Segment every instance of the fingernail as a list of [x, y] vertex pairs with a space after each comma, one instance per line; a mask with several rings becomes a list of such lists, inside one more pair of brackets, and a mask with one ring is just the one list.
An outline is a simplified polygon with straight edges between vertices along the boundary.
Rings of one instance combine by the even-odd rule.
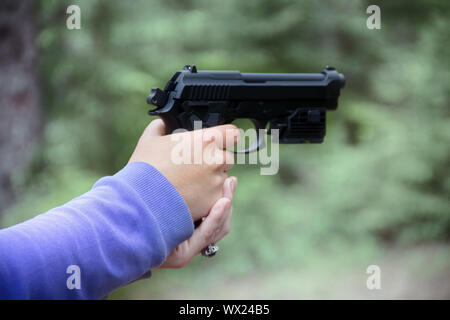
[[231, 180], [232, 178], [231, 184], [231, 188], [232, 192], [234, 192], [237, 186], [237, 181], [238, 183], [237, 177], [232, 177]]
[[227, 188], [231, 190], [232, 192], [233, 188], [233, 180], [232, 178], [228, 178], [226, 181]]

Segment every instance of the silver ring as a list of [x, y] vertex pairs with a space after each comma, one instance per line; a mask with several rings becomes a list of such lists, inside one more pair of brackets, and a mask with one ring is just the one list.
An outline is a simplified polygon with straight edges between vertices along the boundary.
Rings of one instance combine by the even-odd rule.
[[202, 250], [201, 254], [206, 257], [212, 257], [218, 252], [219, 248], [218, 246], [214, 244], [211, 244]]

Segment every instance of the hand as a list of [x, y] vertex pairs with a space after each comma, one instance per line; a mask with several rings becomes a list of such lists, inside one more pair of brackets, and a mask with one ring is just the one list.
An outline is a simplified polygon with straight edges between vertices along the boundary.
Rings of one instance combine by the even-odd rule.
[[[149, 163], [161, 172], [175, 187], [187, 204], [194, 222], [207, 215], [214, 203], [221, 197], [223, 183], [228, 176], [227, 172], [234, 165], [234, 154], [224, 149], [232, 144], [236, 144], [240, 133], [234, 125], [224, 125], [206, 129], [186, 132], [169, 135], [165, 135], [165, 128], [163, 120], [157, 119], [149, 124], [140, 138], [129, 162], [143, 161]], [[186, 143], [187, 147], [191, 149], [189, 163], [178, 164], [172, 159], [174, 147], [179, 147], [181, 143]], [[201, 161], [201, 164], [195, 164], [193, 159], [204, 159], [211, 155], [215, 156], [216, 161]], [[227, 200], [221, 200], [218, 210], [224, 205]], [[222, 139], [215, 139], [214, 135], [221, 135]], [[203, 148], [194, 147], [199, 145]], [[178, 138], [176, 142], [174, 138]]]
[[231, 177], [225, 180], [223, 187], [223, 197], [216, 202], [208, 215], [200, 225], [199, 227], [194, 230], [194, 234], [190, 238], [179, 245], [171, 252], [164, 262], [159, 268], [181, 268], [187, 266], [196, 255], [205, 247], [212, 243], [216, 243], [229, 233], [232, 214], [232, 202], [235, 189], [237, 185], [237, 177]]

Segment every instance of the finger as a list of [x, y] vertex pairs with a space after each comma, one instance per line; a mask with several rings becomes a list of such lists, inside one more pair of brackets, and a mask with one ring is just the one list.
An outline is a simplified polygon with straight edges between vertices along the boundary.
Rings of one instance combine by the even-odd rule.
[[214, 142], [215, 138], [213, 139], [205, 139], [203, 143], [208, 143], [204, 147], [202, 156], [205, 164], [212, 165], [214, 169], [225, 173], [231, 169], [234, 165], [235, 160], [234, 154], [230, 151], [219, 148], [217, 146]]
[[239, 130], [236, 126], [231, 124], [217, 126], [205, 129], [204, 130], [203, 135], [207, 137], [207, 140], [210, 136], [214, 136], [214, 139], [218, 148], [223, 149], [232, 147], [237, 144], [240, 136]]
[[232, 213], [232, 206], [230, 206], [226, 211], [225, 216], [222, 227], [219, 233], [217, 234], [213, 240], [213, 243], [217, 243], [218, 242], [225, 236], [230, 232], [231, 223]]
[[226, 172], [232, 169], [234, 165], [235, 159], [233, 152], [223, 149], [219, 149], [215, 143], [210, 143], [204, 148], [203, 153], [203, 158], [206, 164], [214, 164], [214, 168], [219, 171]]
[[224, 164], [223, 165], [223, 170], [226, 172], [232, 169], [234, 165], [235, 159], [234, 153], [230, 151], [226, 150], [224, 150], [223, 153]]
[[203, 141], [203, 151], [202, 149], [203, 154], [202, 155], [204, 163], [210, 165], [214, 165], [214, 167], [220, 169], [225, 161], [222, 156], [223, 151], [218, 149], [216, 144], [215, 143], [216, 137], [214, 136], [207, 135], [203, 135], [202, 139]]
[[196, 255], [204, 248], [213, 242], [217, 234], [219, 234], [223, 225], [225, 216], [228, 212], [227, 211], [231, 206], [231, 201], [226, 198], [220, 198], [214, 205], [210, 212], [210, 213], [200, 225], [199, 227], [194, 230], [193, 236], [189, 239], [190, 243], [189, 250], [189, 255], [192, 257]]
[[150, 122], [150, 123], [145, 130], [145, 135], [148, 137], [156, 137], [165, 135], [165, 125], [162, 119], [156, 119]]
[[232, 201], [234, 196], [234, 192], [236, 188], [237, 184], [237, 178], [233, 176], [226, 179], [223, 185], [222, 192], [222, 196], [227, 198], [231, 200]]

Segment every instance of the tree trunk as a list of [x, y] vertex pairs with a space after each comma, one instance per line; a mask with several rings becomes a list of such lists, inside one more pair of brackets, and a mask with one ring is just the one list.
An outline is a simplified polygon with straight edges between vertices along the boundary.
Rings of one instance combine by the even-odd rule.
[[42, 111], [40, 101], [40, 95], [36, 71], [37, 61], [37, 51], [35, 45], [35, 39], [36, 31], [33, 19], [34, 12], [33, 1], [27, 0], [0, 0], [0, 7], [0, 213], [15, 201], [12, 183], [12, 175], [25, 169], [29, 165], [33, 148], [41, 135], [42, 121]]

